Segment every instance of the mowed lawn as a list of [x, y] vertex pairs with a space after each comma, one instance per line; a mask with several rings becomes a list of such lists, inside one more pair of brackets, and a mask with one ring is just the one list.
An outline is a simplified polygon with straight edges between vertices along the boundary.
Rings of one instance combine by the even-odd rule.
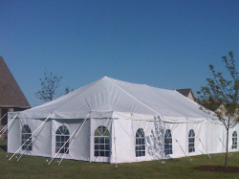
[[[176, 159], [166, 160], [163, 166], [160, 161], [156, 161], [122, 164], [118, 164], [118, 168], [111, 164], [99, 163], [93, 163], [70, 160], [63, 160], [60, 166], [57, 165], [57, 160], [54, 160], [50, 167], [46, 162], [46, 158], [40, 157], [24, 156], [18, 163], [14, 157], [10, 162], [6, 156], [6, 155], [11, 156], [11, 154], [7, 154], [5, 150], [6, 148], [6, 140], [0, 140], [0, 178], [4, 178], [17, 179], [22, 178], [26, 179], [31, 178], [38, 179], [60, 179], [67, 178], [98, 179], [147, 179], [158, 178], [162, 179], [167, 178], [174, 179], [204, 179], [208, 178], [225, 179], [232, 178], [239, 179], [239, 173], [204, 172], [195, 170], [194, 167], [202, 165], [224, 165], [224, 154], [211, 155], [212, 159], [210, 160], [207, 155]], [[229, 157], [229, 166], [239, 166], [239, 154], [238, 152]], [[192, 162], [188, 161], [192, 158]]]

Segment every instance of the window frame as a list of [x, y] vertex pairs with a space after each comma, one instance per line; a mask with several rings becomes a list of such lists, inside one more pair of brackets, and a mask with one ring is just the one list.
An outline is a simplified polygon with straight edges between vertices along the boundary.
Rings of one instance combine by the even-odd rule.
[[135, 156], [137, 157], [141, 157], [145, 156], [145, 134], [143, 129], [141, 128], [140, 128], [136, 131], [135, 138]]
[[173, 154], [172, 141], [172, 134], [170, 129], [168, 129], [165, 131], [164, 142], [164, 149], [165, 155], [168, 155]]
[[108, 128], [102, 125], [98, 127], [97, 128], [94, 133], [94, 157], [110, 157], [110, 151], [111, 147], [110, 142], [110, 136], [111, 136], [109, 131]]
[[32, 151], [32, 133], [30, 128], [29, 125], [26, 124], [22, 127], [21, 134], [22, 150], [31, 151]]
[[188, 136], [188, 152], [190, 153], [195, 152], [195, 133], [193, 129], [190, 129]]
[[[66, 125], [62, 125], [58, 127], [55, 134], [55, 153], [61, 153], [65, 154], [63, 153], [69, 154], [69, 148], [70, 140], [67, 139], [69, 139], [70, 138], [70, 134], [69, 130]], [[68, 140], [67, 144], [66, 142]], [[65, 145], [64, 146], [64, 147], [61, 146]]]
[[232, 149], [237, 149], [237, 132], [235, 131], [233, 131], [232, 136]]

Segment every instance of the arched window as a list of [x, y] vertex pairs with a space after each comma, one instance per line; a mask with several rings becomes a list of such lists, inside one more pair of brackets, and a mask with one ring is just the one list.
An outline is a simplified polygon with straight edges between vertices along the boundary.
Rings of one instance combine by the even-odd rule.
[[136, 157], [145, 156], [145, 137], [144, 132], [142, 128], [141, 128], [137, 130], [136, 135], [136, 143], [135, 147]]
[[94, 156], [109, 157], [110, 153], [110, 134], [108, 130], [105, 126], [101, 126], [99, 127], [95, 130], [94, 139]]
[[166, 155], [174, 153], [172, 151], [172, 137], [171, 132], [168, 128], [165, 133], [165, 137], [164, 144], [165, 148], [163, 149], [165, 149], [165, 153]]
[[[69, 151], [68, 149], [69, 145], [69, 140], [68, 140], [70, 136], [70, 134], [68, 128], [64, 125], [63, 125], [59, 127], [56, 132], [56, 145], [55, 152], [57, 153], [59, 150], [59, 153], [67, 153], [68, 155]], [[65, 145], [64, 146], [64, 147], [61, 146]], [[67, 144], [66, 142], [67, 140]]]
[[232, 149], [236, 149], [237, 147], [237, 133], [235, 130], [232, 135]]
[[189, 132], [188, 143], [188, 152], [190, 153], [191, 152], [195, 152], [195, 134], [193, 129], [192, 128]]
[[32, 140], [31, 136], [32, 134], [30, 129], [28, 125], [24, 125], [22, 129], [22, 150], [26, 150], [31, 151], [32, 149]]

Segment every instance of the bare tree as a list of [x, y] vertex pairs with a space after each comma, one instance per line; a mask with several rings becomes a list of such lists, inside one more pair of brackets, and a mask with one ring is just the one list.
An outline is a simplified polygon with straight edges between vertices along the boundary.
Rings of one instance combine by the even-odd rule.
[[41, 90], [37, 91], [36, 95], [37, 97], [38, 98], [46, 102], [48, 102], [54, 99], [55, 96], [58, 88], [59, 88], [60, 84], [60, 82], [63, 77], [61, 76], [56, 75], [51, 72], [44, 71], [44, 77], [39, 79], [41, 84]]
[[209, 68], [212, 73], [213, 78], [207, 78], [207, 86], [203, 86], [199, 92], [198, 91], [199, 97], [199, 101], [202, 105], [206, 103], [207, 108], [211, 109], [215, 109], [218, 104], [223, 104], [223, 108], [220, 110], [215, 110], [215, 114], [224, 125], [226, 130], [226, 148], [225, 163], [225, 167], [227, 167], [229, 138], [229, 131], [230, 127], [234, 126], [238, 121], [238, 117], [239, 109], [238, 111], [239, 103], [239, 82], [238, 73], [236, 69], [235, 61], [233, 57], [233, 53], [231, 50], [229, 53], [229, 59], [225, 56], [222, 57], [226, 70], [230, 73], [229, 80], [225, 79], [221, 72], [216, 72], [213, 65], [209, 65]]
[[67, 86], [65, 89], [64, 93], [62, 94], [65, 95], [73, 91], [74, 89], [73, 88], [71, 89]]

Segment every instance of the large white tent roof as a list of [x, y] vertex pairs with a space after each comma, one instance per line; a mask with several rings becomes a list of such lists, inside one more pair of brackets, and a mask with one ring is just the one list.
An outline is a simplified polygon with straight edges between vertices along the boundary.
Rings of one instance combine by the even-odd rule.
[[209, 114], [202, 111], [197, 103], [185, 97], [175, 90], [168, 90], [152, 87], [147, 85], [130, 83], [110, 78], [105, 76], [101, 79], [74, 91], [55, 100], [19, 113], [22, 118], [45, 118], [51, 114], [51, 118], [64, 119], [70, 119], [83, 118], [90, 112], [113, 112], [126, 113], [150, 115], [155, 116], [159, 116], [163, 119], [190, 119], [196, 120], [207, 119], [215, 119], [213, 113]]

